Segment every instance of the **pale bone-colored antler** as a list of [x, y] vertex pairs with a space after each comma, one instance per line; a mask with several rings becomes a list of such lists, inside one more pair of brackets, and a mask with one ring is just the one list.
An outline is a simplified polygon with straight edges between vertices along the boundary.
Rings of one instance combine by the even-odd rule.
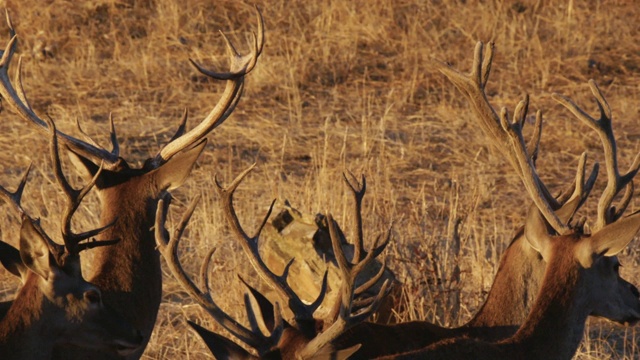
[[254, 348], [260, 353], [266, 352], [277, 344], [282, 334], [284, 326], [279, 306], [276, 302], [274, 314], [274, 325], [269, 336], [265, 336], [260, 330], [261, 324], [264, 324], [264, 320], [256, 316], [257, 312], [245, 297], [245, 308], [250, 320], [251, 329], [246, 328], [222, 310], [213, 300], [209, 283], [209, 277], [210, 261], [216, 249], [209, 251], [202, 264], [200, 272], [200, 282], [204, 290], [200, 289], [185, 272], [179, 260], [178, 251], [179, 242], [200, 198], [198, 195], [191, 203], [170, 238], [165, 227], [167, 203], [165, 206], [164, 200], [160, 200], [157, 208], [155, 224], [155, 236], [158, 247], [173, 275], [194, 300], [204, 309], [222, 326], [241, 341]]
[[[243, 56], [239, 54], [226, 36], [222, 34], [227, 46], [231, 64], [229, 72], [217, 72], [206, 69], [192, 60], [191, 61], [200, 72], [215, 79], [226, 81], [226, 86], [221, 98], [204, 120], [189, 132], [184, 133], [184, 124], [186, 120], [186, 111], [178, 131], [181, 136], [176, 136], [149, 162], [145, 166], [157, 167], [179, 152], [192, 146], [202, 139], [211, 131], [224, 122], [234, 109], [241, 97], [244, 81], [244, 76], [253, 69], [263, 48], [264, 40], [264, 24], [262, 15], [256, 6], [258, 22], [258, 34], [253, 34], [252, 50], [250, 54]], [[22, 82], [22, 59], [19, 57], [15, 78], [13, 82], [9, 79], [8, 70], [17, 45], [17, 36], [7, 10], [6, 10], [6, 18], [11, 38], [4, 50], [0, 52], [0, 93], [9, 106], [20, 115], [22, 119], [35, 126], [39, 131], [48, 132], [47, 123], [36, 114], [28, 101]], [[82, 155], [97, 163], [103, 163], [106, 170], [117, 170], [128, 166], [124, 160], [119, 157], [119, 148], [111, 115], [111, 139], [113, 150], [109, 151], [99, 146], [92, 140], [86, 142], [56, 130], [59, 141], [73, 151]]]
[[[522, 180], [530, 196], [549, 224], [559, 234], [566, 234], [571, 231], [569, 226], [556, 215], [555, 211], [563, 205], [555, 199], [538, 176], [535, 166], [542, 123], [542, 116], [539, 110], [536, 115], [536, 128], [530, 145], [535, 148], [529, 153], [525, 144], [522, 132], [528, 109], [528, 95], [517, 105], [512, 122], [509, 122], [507, 110], [503, 108], [498, 115], [494, 109], [489, 103], [485, 93], [485, 88], [490, 72], [494, 51], [494, 43], [488, 43], [485, 53], [483, 44], [479, 41], [475, 48], [473, 65], [470, 74], [462, 74], [447, 64], [436, 61], [432, 63], [441, 72], [468, 98], [479, 121], [479, 125], [485, 133], [492, 140], [499, 151], [505, 156]], [[597, 170], [594, 166], [591, 179]]]
[[323, 277], [320, 293], [314, 302], [306, 305], [287, 283], [287, 279], [290, 267], [295, 259], [289, 261], [281, 275], [277, 275], [268, 268], [259, 254], [259, 241], [260, 235], [272, 211], [275, 199], [271, 204], [267, 213], [254, 236], [247, 235], [239, 221], [233, 205], [233, 194], [246, 175], [255, 167], [255, 163], [239, 175], [226, 187], [222, 186], [216, 175], [215, 179], [216, 189], [223, 202], [224, 212], [232, 231], [239, 241], [250, 262], [264, 281], [275, 291], [279, 294], [282, 299], [287, 299], [288, 305], [295, 317], [292, 325], [304, 333], [310, 335], [315, 333], [315, 321], [313, 314], [323, 302], [327, 288], [327, 270]]
[[[620, 218], [627, 207], [633, 195], [633, 179], [636, 175], [640, 167], [640, 154], [637, 155], [629, 169], [625, 174], [621, 175], [618, 168], [617, 152], [615, 139], [612, 127], [612, 113], [609, 105], [601, 91], [594, 80], [589, 80], [589, 85], [600, 111], [600, 118], [596, 119], [590, 116], [567, 97], [554, 93], [552, 97], [569, 110], [580, 120], [596, 132], [600, 138], [603, 147], [608, 179], [606, 187], [602, 194], [598, 204], [597, 213], [597, 219], [594, 230], [598, 230]], [[626, 190], [617, 210], [611, 205], [615, 197], [626, 186]]]

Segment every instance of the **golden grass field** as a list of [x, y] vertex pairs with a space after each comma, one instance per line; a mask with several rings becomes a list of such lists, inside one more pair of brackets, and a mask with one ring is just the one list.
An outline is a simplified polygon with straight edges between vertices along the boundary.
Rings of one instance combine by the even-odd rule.
[[[257, 1], [266, 21], [266, 46], [255, 70], [247, 77], [245, 94], [233, 115], [209, 136], [210, 142], [187, 183], [174, 193], [177, 205], [185, 204], [199, 193], [203, 196], [183, 243], [182, 260], [193, 274], [209, 247], [217, 246], [214, 281], [219, 305], [240, 318], [242, 290], [235, 273], [251, 274], [243, 253], [227, 231], [220, 204], [212, 187], [214, 173], [228, 181], [255, 161], [258, 165], [237, 192], [236, 205], [245, 228], [257, 228], [272, 198], [287, 199], [304, 213], [331, 212], [350, 234], [351, 199], [341, 179], [343, 170], [366, 174], [369, 186], [363, 209], [367, 239], [372, 239], [394, 220], [393, 241], [384, 256], [404, 285], [400, 320], [424, 319], [446, 325], [462, 324], [473, 315], [489, 290], [499, 257], [523, 219], [529, 200], [517, 177], [473, 123], [473, 114], [457, 90], [429, 65], [432, 58], [448, 61], [460, 70], [469, 70], [476, 41], [495, 41], [497, 50], [487, 92], [492, 105], [512, 109], [526, 92], [530, 94], [532, 112], [542, 108], [546, 118], [538, 170], [553, 191], [558, 191], [572, 181], [578, 156], [586, 149], [592, 162], [603, 160], [599, 138], [550, 97], [555, 92], [568, 96], [596, 116], [597, 110], [586, 81], [595, 78], [612, 107], [621, 169], [626, 169], [640, 150], [640, 8], [631, 1], [398, 1], [386, 0], [328, 1]], [[256, 23], [252, 4], [235, 1], [108, 0], [80, 1], [21, 0], [1, 2], [9, 10], [19, 37], [18, 53], [23, 57], [24, 86], [35, 111], [44, 117], [48, 113], [62, 130], [77, 135], [75, 119], [101, 144], [108, 145], [108, 116], [113, 112], [124, 158], [133, 163], [154, 154], [172, 136], [184, 107], [190, 111], [190, 127], [205, 116], [218, 99], [224, 85], [201, 76], [188, 61], [189, 57], [217, 69], [226, 70], [224, 44], [218, 30], [225, 31], [244, 52]], [[12, 189], [30, 162], [35, 164], [23, 202], [30, 213], [41, 217], [50, 234], [57, 233], [63, 199], [53, 177], [46, 139], [34, 132], [6, 107], [0, 114], [0, 154], [1, 184]], [[211, 329], [220, 329], [183, 291], [167, 272], [164, 285], [165, 296], [145, 359], [212, 359], [185, 319], [197, 320]], [[622, 328], [591, 320], [576, 359], [640, 359], [637, 328]], [[622, 256], [624, 278], [640, 286], [638, 241], [634, 240]], [[3, 204], [2, 239], [15, 245], [20, 223], [11, 208]], [[91, 196], [79, 212], [74, 227], [84, 229], [97, 225], [97, 198]], [[0, 269], [0, 300], [12, 298], [19, 282]], [[591, 217], [604, 182], [602, 172], [595, 191], [582, 213]], [[454, 226], [459, 221], [460, 252], [455, 251]], [[459, 305], [442, 300], [460, 292]], [[640, 198], [637, 194], [628, 211], [640, 209]], [[2, 45], [8, 40], [8, 28], [1, 24]], [[452, 281], [455, 267], [460, 267], [460, 281]], [[174, 207], [171, 214], [178, 216], [185, 207]], [[66, 172], [78, 181], [73, 168]]]

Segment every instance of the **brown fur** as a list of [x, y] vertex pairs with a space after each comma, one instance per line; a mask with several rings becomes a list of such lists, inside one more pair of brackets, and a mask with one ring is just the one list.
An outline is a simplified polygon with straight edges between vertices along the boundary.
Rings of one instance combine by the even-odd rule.
[[43, 311], [43, 294], [38, 289], [37, 280], [37, 276], [28, 276], [26, 284], [21, 288], [16, 296], [19, 301], [14, 301], [15, 306], [11, 306], [8, 310], [5, 317], [0, 321], [0, 344], [4, 344], [4, 346], [12, 345], [14, 347], [13, 352], [20, 348], [16, 344], [28, 338], [22, 334], [25, 330], [31, 328], [40, 317]]
[[[3, 359], [51, 359], [54, 346], [58, 344], [74, 344], [103, 349], [124, 350], [124, 343], [130, 351], [140, 344], [142, 339], [139, 333], [116, 313], [104, 306], [101, 300], [95, 301], [100, 292], [96, 287], [85, 282], [78, 271], [67, 272], [53, 264], [47, 272], [47, 278], [43, 278], [35, 272], [29, 271], [25, 278], [25, 282], [5, 316], [0, 322], [0, 353]], [[54, 257], [44, 250], [45, 257], [52, 261]]]
[[[585, 307], [576, 306], [576, 296], [577, 288], [583, 280], [574, 257], [557, 255], [564, 253], [572, 254], [575, 241], [564, 241], [556, 238], [553, 259], [548, 267], [543, 284], [532, 310], [526, 321], [513, 337], [495, 344], [476, 339], [462, 338], [445, 340], [432, 345], [422, 351], [388, 358], [399, 359], [510, 359], [570, 359], [581, 341], [583, 327], [589, 312]], [[576, 329], [575, 324], [581, 324]]]
[[[562, 236], [544, 236], [538, 231], [543, 225], [542, 215], [533, 209], [526, 224], [533, 230], [527, 232], [527, 240], [538, 249], [548, 263], [543, 283], [532, 309], [524, 323], [512, 337], [496, 343], [462, 338], [439, 342], [419, 351], [383, 358], [388, 359], [556, 359], [569, 359], [573, 357], [581, 341], [587, 317], [597, 309], [603, 310], [607, 317], [618, 322], [637, 322], [640, 317], [640, 302], [637, 289], [614, 279], [619, 277], [617, 270], [617, 260], [611, 259], [631, 241], [640, 228], [640, 214], [636, 214], [605, 227], [591, 236], [578, 233]], [[540, 238], [531, 238], [534, 233]]]
[[[477, 337], [489, 341], [495, 341], [507, 338], [515, 333], [520, 325], [524, 322], [542, 282], [546, 265], [538, 253], [528, 245], [521, 229], [503, 255], [491, 289], [484, 304], [474, 318], [459, 328], [446, 328], [424, 321], [416, 321], [391, 325], [371, 323], [362, 323], [346, 332], [333, 343], [337, 350], [359, 344], [363, 345], [351, 359], [369, 359], [376, 356], [389, 355], [403, 351], [417, 350], [444, 339], [465, 336]], [[367, 341], [362, 339], [389, 339], [389, 341]]]
[[[95, 257], [88, 267], [87, 272], [89, 280], [102, 289], [104, 301], [120, 313], [142, 332], [144, 344], [137, 353], [126, 357], [134, 360], [141, 356], [153, 330], [162, 296], [162, 275], [160, 264], [159, 253], [156, 249], [154, 235], [151, 229], [155, 219], [155, 210], [159, 199], [171, 197], [165, 190], [179, 186], [185, 180], [197, 158], [203, 149], [204, 143], [175, 156], [157, 169], [125, 169], [117, 173], [106, 171], [102, 172], [96, 185], [102, 208], [100, 222], [103, 226], [116, 221], [114, 225], [100, 235], [100, 239], [121, 239], [116, 245], [94, 249]], [[115, 354], [98, 353], [73, 347], [59, 347], [54, 352], [54, 358], [59, 359], [104, 359], [121, 358]], [[85, 177], [91, 177], [97, 170], [96, 165], [83, 158], [78, 158], [75, 165], [86, 168]]]

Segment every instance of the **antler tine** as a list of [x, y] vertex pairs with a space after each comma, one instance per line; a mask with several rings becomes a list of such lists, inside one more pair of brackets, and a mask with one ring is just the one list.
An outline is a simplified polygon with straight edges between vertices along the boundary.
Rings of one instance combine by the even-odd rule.
[[552, 95], [553, 99], [557, 101], [574, 114], [577, 118], [588, 126], [598, 134], [602, 143], [607, 171], [607, 184], [605, 189], [602, 194], [598, 204], [597, 219], [595, 231], [614, 221], [622, 214], [628, 205], [626, 194], [621, 203], [621, 209], [611, 211], [613, 201], [616, 195], [632, 181], [640, 168], [640, 154], [637, 155], [629, 169], [625, 174], [621, 175], [618, 168], [616, 143], [612, 127], [612, 113], [609, 105], [601, 91], [594, 80], [589, 80], [589, 85], [592, 93], [596, 99], [596, 103], [600, 111], [600, 118], [596, 119], [588, 114], [567, 97], [557, 94]]
[[479, 126], [508, 160], [516, 172], [521, 178], [531, 198], [549, 223], [558, 233], [565, 234], [570, 231], [569, 227], [558, 218], [554, 211], [562, 206], [550, 193], [537, 174], [535, 166], [542, 123], [542, 113], [538, 112], [536, 118], [536, 127], [530, 144], [533, 148], [531, 153], [528, 152], [523, 138], [522, 131], [528, 109], [528, 95], [516, 107], [512, 123], [507, 120], [508, 115], [506, 109], [501, 109], [499, 116], [489, 103], [485, 91], [485, 87], [488, 80], [494, 53], [494, 44], [490, 43], [483, 53], [484, 45], [479, 41], [475, 47], [474, 58], [471, 73], [467, 75], [460, 73], [447, 64], [436, 61], [432, 63], [441, 72], [468, 98], [477, 117]]
[[4, 51], [2, 51], [0, 63], [0, 67], [8, 67], [15, 52], [15, 48], [17, 39], [17, 36], [14, 28], [9, 14], [8, 9], [5, 8], [5, 16], [7, 24], [9, 28], [9, 36], [10, 40], [6, 47]]
[[620, 202], [619, 207], [617, 210], [612, 206], [612, 210], [611, 221], [613, 222], [617, 221], [622, 215], [628, 206], [632, 199], [634, 194], [634, 183], [632, 179], [627, 185], [625, 192]]
[[[324, 346], [332, 341], [346, 330], [363, 321], [375, 312], [386, 295], [387, 295], [390, 283], [386, 280], [377, 294], [366, 308], [359, 310], [357, 314], [353, 314], [355, 290], [355, 279], [373, 258], [374, 250], [378, 245], [379, 237], [363, 261], [352, 264], [348, 262], [342, 248], [335, 222], [329, 213], [327, 219], [331, 241], [341, 275], [340, 297], [336, 300], [340, 303], [340, 308], [339, 315], [330, 326], [308, 343], [298, 354], [300, 358], [307, 358], [313, 355]], [[383, 265], [383, 272], [386, 265]]]
[[186, 124], [188, 119], [189, 111], [188, 113], [188, 108], [185, 108], [177, 129], [175, 133], [172, 137], [169, 142], [172, 142], [183, 135], [185, 133], [186, 129]]
[[363, 173], [361, 176], [361, 181], [358, 181], [353, 173], [349, 171], [342, 174], [345, 182], [350, 189], [353, 195], [355, 203], [354, 210], [354, 217], [356, 224], [356, 228], [357, 234], [354, 243], [354, 250], [353, 261], [356, 262], [360, 261], [364, 253], [362, 215], [361, 217], [362, 203], [366, 190], [366, 179]]
[[[17, 45], [17, 36], [10, 19], [8, 11], [6, 11], [7, 22], [10, 30], [10, 39], [5, 48], [1, 53], [2, 57], [0, 61], [0, 93], [2, 97], [9, 105], [21, 118], [34, 126], [43, 133], [48, 133], [47, 122], [41, 119], [33, 110], [27, 99], [22, 83], [22, 60], [19, 56], [18, 65], [13, 83], [11, 81], [8, 74], [8, 70]], [[105, 167], [111, 170], [119, 168], [122, 164], [120, 159], [104, 149], [82, 141], [56, 130], [56, 133], [62, 143], [98, 163], [101, 161], [105, 161]], [[17, 83], [17, 89], [12, 85]]]
[[88, 143], [94, 146], [98, 146], [96, 141], [87, 133], [84, 130], [81, 125], [80, 120], [77, 116], [76, 118], [76, 128], [85, 139]]
[[[382, 265], [380, 269], [376, 275], [365, 282], [358, 287], [354, 290], [355, 296], [360, 295], [369, 289], [374, 285], [381, 279], [385, 272], [386, 268], [386, 259], [383, 259]], [[372, 258], [367, 261], [370, 261], [380, 255], [389, 243], [391, 239], [391, 233], [393, 225], [392, 223], [387, 231], [387, 235], [384, 241], [381, 245], [377, 245], [379, 242], [380, 237], [378, 237], [374, 243], [374, 245], [370, 251], [367, 255]]]
[[162, 163], [177, 153], [191, 146], [204, 137], [210, 132], [225, 121], [232, 112], [242, 96], [244, 83], [244, 76], [253, 70], [262, 51], [264, 44], [264, 21], [259, 9], [255, 7], [258, 23], [258, 36], [254, 33], [252, 37], [252, 49], [251, 53], [244, 56], [240, 55], [224, 33], [221, 33], [226, 43], [230, 60], [230, 71], [221, 73], [206, 69], [196, 62], [190, 59], [191, 63], [202, 73], [205, 75], [218, 80], [226, 80], [226, 85], [223, 94], [218, 102], [203, 121], [190, 131], [167, 144], [153, 160], [157, 163]]
[[322, 302], [326, 293], [327, 283], [327, 273], [325, 272], [320, 293], [317, 299], [309, 305], [305, 304], [287, 283], [289, 269], [293, 262], [293, 259], [286, 265], [282, 275], [277, 275], [268, 268], [259, 254], [258, 244], [261, 232], [265, 225], [272, 211], [275, 201], [275, 199], [271, 204], [268, 211], [261, 224], [254, 236], [249, 236], [241, 226], [233, 205], [233, 195], [236, 189], [248, 173], [253, 170], [256, 164], [253, 164], [234, 179], [228, 187], [223, 187], [216, 176], [215, 180], [216, 190], [222, 200], [224, 209], [225, 216], [232, 231], [240, 243], [251, 264], [263, 280], [284, 299], [287, 299], [288, 305], [295, 317], [293, 325], [304, 333], [311, 333], [315, 332], [315, 322], [313, 314]]
[[536, 114], [535, 123], [532, 136], [529, 142], [526, 147], [529, 150], [532, 162], [535, 166], [538, 155], [543, 123], [542, 120], [543, 119], [541, 111], [537, 111]]
[[[474, 52], [474, 59], [471, 72], [468, 76], [452, 68], [449, 64], [438, 61], [432, 61], [432, 65], [443, 74], [461, 91], [471, 100], [471, 104], [477, 113], [481, 128], [494, 140], [500, 142], [496, 144], [499, 148], [508, 144], [499, 125], [498, 115], [488, 101], [484, 92], [484, 89], [489, 77], [495, 44], [490, 41], [483, 55], [484, 44], [481, 42], [477, 42]], [[515, 167], [516, 163], [510, 156], [509, 159]]]
[[[204, 289], [203, 293], [211, 293], [209, 276], [210, 272], [210, 264], [214, 254], [215, 254], [216, 248], [214, 247], [210, 249], [204, 259], [200, 269], [200, 284]], [[199, 196], [192, 202], [197, 203], [200, 197]]]
[[551, 203], [548, 199], [554, 199], [548, 193], [548, 191], [540, 179], [537, 173], [531, 157], [527, 152], [522, 133], [522, 129], [518, 111], [514, 114], [514, 121], [509, 124], [508, 115], [506, 108], [502, 108], [500, 115], [500, 121], [503, 129], [510, 139], [512, 153], [518, 163], [519, 173], [526, 189], [539, 210], [543, 214], [547, 221], [556, 232], [560, 234], [566, 234], [570, 232], [570, 228], [560, 220], [554, 211], [554, 207], [559, 207], [555, 204]]
[[258, 7], [254, 6], [256, 12], [256, 16], [258, 24], [258, 33], [252, 33], [252, 53], [244, 56], [238, 53], [233, 44], [228, 38], [224, 32], [220, 31], [220, 33], [225, 41], [231, 64], [231, 70], [228, 72], [214, 72], [216, 71], [206, 69], [192, 60], [191, 61], [203, 74], [219, 80], [228, 80], [241, 78], [252, 70], [257, 63], [258, 58], [262, 52], [264, 44], [264, 20]]
[[[354, 254], [352, 260], [354, 264], [363, 266], [357, 270], [358, 273], [364, 269], [372, 259], [377, 257], [386, 247], [390, 240], [392, 225], [390, 227], [385, 240], [381, 245], [378, 245], [380, 241], [380, 236], [376, 239], [370, 251], [366, 252], [364, 249], [364, 238], [362, 220], [362, 201], [366, 191], [366, 177], [362, 174], [360, 183], [351, 172], [347, 171], [343, 175], [344, 180], [354, 196], [354, 215], [357, 233], [354, 243]], [[373, 286], [384, 274], [386, 267], [385, 263], [376, 275], [354, 289], [354, 295], [359, 296]], [[341, 270], [349, 266], [343, 252], [341, 251], [335, 254], [338, 265]], [[336, 303], [331, 312], [327, 317], [329, 319], [336, 319], [339, 315], [342, 303]]]
[[[256, 318], [252, 321], [256, 322], [255, 326], [261, 326], [266, 330], [271, 332], [271, 336], [274, 341], [274, 345], [277, 341], [275, 337], [277, 333], [282, 334], [285, 327], [290, 327], [290, 325], [283, 320], [280, 306], [278, 302], [275, 303], [275, 306], [261, 293], [249, 284], [239, 275], [237, 276], [247, 288], [251, 294], [252, 297], [258, 305], [260, 312], [260, 316]], [[254, 307], [252, 306], [252, 313], [250, 315], [255, 317]], [[261, 324], [257, 324], [258, 320]]]
[[[179, 260], [178, 251], [179, 242], [201, 196], [197, 196], [191, 203], [183, 215], [178, 227], [174, 231], [170, 238], [165, 227], [166, 217], [166, 211], [165, 200], [161, 199], [158, 203], [155, 222], [154, 231], [157, 246], [160, 252], [165, 259], [171, 273], [192, 298], [204, 309], [222, 326], [243, 342], [255, 348], [259, 348], [263, 341], [254, 333], [243, 326], [230, 316], [223, 311], [213, 300], [207, 284], [206, 289], [206, 293], [200, 290], [185, 272]], [[205, 260], [205, 265], [211, 263], [209, 259], [215, 252], [215, 248], [209, 252], [208, 256]], [[201, 270], [201, 274], [207, 271], [207, 269]], [[204, 277], [204, 281], [208, 281], [208, 277]]]
[[51, 129], [50, 136], [50, 153], [56, 179], [65, 194], [67, 205], [63, 213], [61, 221], [61, 229], [66, 251], [72, 255], [78, 255], [80, 251], [94, 247], [111, 245], [119, 240], [95, 241], [88, 243], [81, 244], [82, 241], [88, 239], [101, 233], [115, 224], [115, 220], [106, 226], [80, 233], [73, 233], [71, 229], [72, 218], [84, 198], [93, 187], [103, 168], [102, 164], [91, 181], [82, 188], [77, 190], [72, 187], [67, 180], [63, 172], [59, 155], [58, 138], [56, 135], [56, 126], [52, 119], [47, 118], [48, 129]]
[[[285, 323], [282, 317], [280, 305], [277, 301], [274, 306], [259, 292], [254, 288], [247, 284], [243, 279], [239, 277], [243, 284], [248, 288], [249, 292], [245, 293], [244, 299], [246, 312], [253, 332], [257, 334], [262, 334], [261, 328], [266, 330], [271, 334], [268, 336], [263, 336], [264, 343], [262, 348], [257, 349], [260, 354], [267, 352], [276, 347], [285, 329]], [[265, 302], [272, 308], [272, 313], [266, 315], [262, 312]], [[269, 321], [271, 326], [267, 326], [265, 315], [270, 316]], [[253, 304], [258, 304], [257, 309]]]
[[32, 168], [32, 163], [30, 163], [27, 169], [23, 175], [17, 188], [14, 192], [10, 192], [0, 185], [0, 195], [8, 202], [17, 210], [19, 214], [24, 214], [25, 212], [21, 204], [21, 200], [23, 192], [27, 182], [28, 176]]
[[595, 184], [599, 171], [599, 165], [597, 162], [593, 164], [593, 167], [590, 175], [585, 182], [584, 179], [584, 169], [586, 165], [587, 154], [588, 153], [584, 152], [580, 159], [580, 165], [579, 165], [576, 177], [576, 184], [581, 184], [581, 186], [576, 185], [575, 194], [576, 197], [580, 196], [582, 199], [583, 203], [589, 195]]
[[112, 154], [117, 157], [119, 157], [119, 143], [117, 139], [116, 129], [115, 126], [112, 113], [109, 114], [110, 130], [110, 140], [112, 144], [112, 149], [111, 154]]
[[386, 259], [382, 259], [382, 264], [379, 270], [375, 275], [359, 286], [354, 290], [354, 295], [357, 296], [362, 294], [368, 290], [378, 282], [383, 276], [386, 270]]

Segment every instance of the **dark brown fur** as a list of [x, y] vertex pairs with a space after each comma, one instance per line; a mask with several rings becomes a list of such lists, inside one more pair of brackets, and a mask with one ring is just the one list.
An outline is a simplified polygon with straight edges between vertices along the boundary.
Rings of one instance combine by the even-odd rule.
[[563, 236], [544, 235], [546, 222], [538, 211], [533, 208], [527, 221], [527, 241], [538, 250], [548, 264], [542, 285], [532, 309], [524, 323], [512, 337], [499, 342], [494, 342], [464, 338], [452, 339], [433, 344], [422, 350], [382, 358], [389, 359], [566, 359], [572, 358], [581, 341], [587, 316], [597, 311], [602, 311], [602, 315], [618, 323], [637, 322], [640, 318], [640, 302], [638, 290], [630, 284], [620, 280], [616, 256], [633, 239], [640, 229], [640, 212], [604, 227], [592, 235], [583, 235], [579, 231]]
[[[417, 321], [388, 325], [364, 322], [346, 332], [333, 343], [336, 349], [346, 348], [358, 344], [363, 344], [359, 351], [352, 356], [352, 359], [368, 359], [378, 356], [389, 355], [400, 352], [420, 349], [443, 339], [465, 336], [477, 337], [489, 341], [495, 341], [507, 338], [515, 333], [520, 325], [524, 322], [542, 282], [546, 265], [539, 254], [528, 245], [521, 229], [503, 255], [494, 280], [486, 301], [474, 318], [459, 328], [446, 328], [424, 321]], [[371, 341], [362, 339], [388, 339], [388, 341]]]
[[[126, 358], [135, 360], [141, 356], [153, 330], [162, 296], [162, 274], [160, 264], [159, 253], [156, 248], [154, 235], [151, 229], [154, 224], [156, 207], [160, 198], [169, 199], [168, 189], [177, 187], [186, 179], [195, 161], [205, 146], [203, 142], [196, 147], [179, 154], [156, 169], [144, 170], [125, 169], [119, 172], [102, 171], [96, 186], [101, 205], [100, 225], [106, 225], [115, 221], [115, 224], [100, 235], [100, 239], [121, 239], [118, 243], [112, 246], [94, 249], [94, 258], [87, 270], [89, 281], [101, 288], [104, 302], [115, 309], [141, 331], [144, 338], [144, 343], [139, 352]], [[104, 354], [72, 347], [58, 347], [54, 352], [54, 359], [111, 359], [120, 357], [115, 354]], [[91, 177], [98, 170], [97, 166], [85, 158], [76, 159], [76, 166], [86, 169], [85, 177]]]

